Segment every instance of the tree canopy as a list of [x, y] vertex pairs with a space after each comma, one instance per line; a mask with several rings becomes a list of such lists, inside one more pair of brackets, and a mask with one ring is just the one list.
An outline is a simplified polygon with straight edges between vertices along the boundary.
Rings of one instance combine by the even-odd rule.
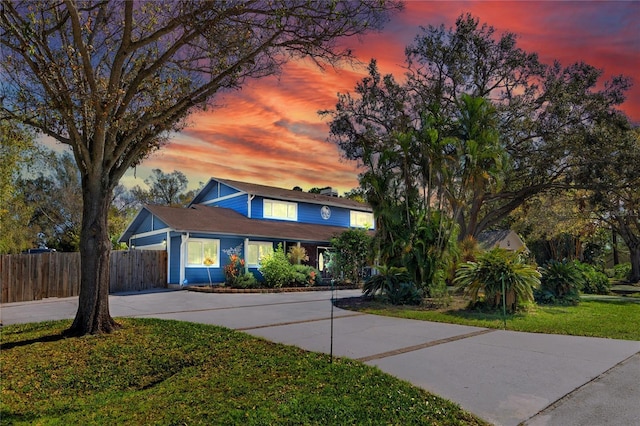
[[333, 65], [352, 56], [351, 51], [339, 43], [340, 38], [380, 28], [391, 12], [402, 7], [398, 2], [369, 0], [325, 2], [310, 2], [306, 0], [282, 0], [229, 2], [211, 1], [103, 1], [55, 0], [35, 2], [2, 0], [0, 15], [0, 72], [2, 76], [0, 116], [23, 123], [71, 147], [81, 176], [83, 200], [83, 217], [80, 241], [82, 285], [78, 312], [69, 332], [73, 334], [108, 332], [117, 326], [108, 312], [108, 281], [109, 243], [107, 217], [113, 190], [125, 172], [167, 141], [171, 134], [183, 128], [188, 114], [196, 108], [211, 105], [216, 94], [241, 87], [247, 79], [271, 75], [290, 59], [310, 58], [320, 65]]
[[[358, 161], [364, 168], [362, 183], [370, 192], [375, 188], [369, 184], [372, 174], [385, 177], [388, 198], [425, 207], [440, 205], [452, 214], [460, 228], [459, 237], [474, 236], [498, 224], [526, 200], [545, 191], [575, 187], [586, 184], [573, 179], [572, 172], [595, 157], [585, 157], [580, 146], [587, 130], [617, 114], [615, 107], [622, 103], [631, 80], [621, 75], [602, 82], [603, 71], [581, 62], [564, 67], [558, 63], [542, 64], [535, 53], [526, 52], [517, 46], [517, 37], [512, 33], [498, 34], [494, 28], [469, 15], [461, 15], [450, 30], [443, 26], [422, 28], [415, 40], [406, 50], [407, 79], [401, 84], [391, 75], [381, 76], [375, 61], [371, 62], [368, 76], [358, 83], [353, 94], [340, 94], [335, 110], [321, 112], [331, 118], [331, 140], [339, 146], [346, 158]], [[601, 151], [612, 148], [600, 146]]]

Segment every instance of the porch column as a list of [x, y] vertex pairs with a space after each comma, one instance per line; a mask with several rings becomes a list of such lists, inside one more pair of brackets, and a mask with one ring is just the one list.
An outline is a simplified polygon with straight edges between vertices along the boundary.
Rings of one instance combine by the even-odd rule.
[[249, 244], [249, 239], [245, 237], [243, 251], [244, 254], [243, 255], [245, 262], [245, 267], [244, 267], [246, 275], [249, 272], [248, 259], [249, 250], [248, 252]]

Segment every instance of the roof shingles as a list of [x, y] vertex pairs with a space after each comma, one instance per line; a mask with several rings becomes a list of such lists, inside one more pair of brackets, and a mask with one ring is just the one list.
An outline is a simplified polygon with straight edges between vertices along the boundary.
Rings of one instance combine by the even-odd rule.
[[334, 226], [309, 224], [274, 220], [250, 219], [233, 210], [225, 208], [200, 205], [194, 205], [189, 208], [181, 208], [153, 205], [149, 205], [144, 208], [168, 225], [172, 229], [179, 232], [205, 233], [212, 234], [241, 236], [253, 238], [278, 239], [313, 242], [329, 242], [331, 238], [343, 232], [345, 228]]

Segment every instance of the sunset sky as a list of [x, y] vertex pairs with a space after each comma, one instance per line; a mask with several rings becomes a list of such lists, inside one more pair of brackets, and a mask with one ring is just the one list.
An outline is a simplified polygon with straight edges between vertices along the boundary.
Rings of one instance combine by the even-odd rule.
[[622, 74], [630, 76], [636, 81], [622, 108], [635, 123], [640, 123], [640, 2], [604, 1], [600, 2], [584, 1], [469, 1], [463, 2], [407, 1], [404, 11], [394, 16], [381, 32], [345, 41], [364, 64], [360, 69], [346, 68], [336, 72], [332, 70], [320, 71], [309, 62], [289, 63], [281, 75], [251, 82], [240, 91], [223, 95], [215, 101], [221, 107], [191, 116], [189, 128], [174, 137], [170, 144], [147, 160], [133, 172], [128, 173], [122, 182], [127, 186], [144, 185], [143, 180], [154, 167], [167, 172], [180, 169], [189, 179], [189, 187], [193, 189], [213, 176], [289, 188], [297, 185], [303, 188], [330, 186], [342, 193], [358, 185], [356, 164], [342, 160], [336, 147], [326, 141], [328, 134], [328, 123], [317, 115], [318, 110], [335, 108], [338, 93], [350, 92], [366, 73], [364, 66], [375, 57], [383, 74], [391, 73], [402, 80], [405, 47], [413, 41], [421, 26], [438, 25], [453, 26], [457, 17], [466, 11], [500, 31], [511, 31], [519, 36], [518, 46], [527, 51], [537, 52], [545, 64], [557, 59], [565, 66], [580, 60], [603, 69], [606, 77]]

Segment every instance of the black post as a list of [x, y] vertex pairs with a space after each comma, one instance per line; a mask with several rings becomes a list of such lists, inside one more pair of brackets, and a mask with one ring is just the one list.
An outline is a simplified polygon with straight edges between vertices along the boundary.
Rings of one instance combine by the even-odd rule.
[[331, 316], [330, 325], [331, 323], [330, 330], [330, 363], [332, 363], [333, 357], [333, 323], [334, 301], [334, 279], [332, 279], [331, 282]]

